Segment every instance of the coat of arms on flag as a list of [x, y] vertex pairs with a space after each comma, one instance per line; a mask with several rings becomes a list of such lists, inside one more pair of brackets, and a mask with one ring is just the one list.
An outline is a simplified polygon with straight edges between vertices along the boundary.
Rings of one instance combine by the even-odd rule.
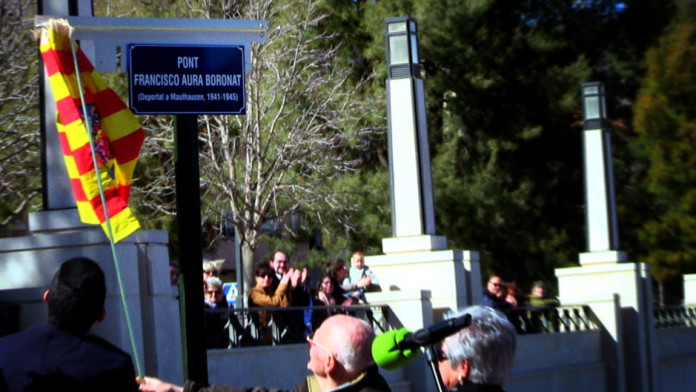
[[[72, 46], [71, 29], [66, 20], [51, 19], [39, 31], [40, 49], [56, 104], [57, 127], [68, 174], [82, 223], [101, 224], [108, 237], [110, 225], [114, 243], [121, 240], [137, 230], [141, 226], [128, 206], [131, 180], [144, 138], [144, 132], [138, 120], [121, 99], [105, 82], [82, 51]], [[102, 185], [105, 209], [98, 179]], [[83, 98], [87, 113], [85, 117], [83, 107]], [[87, 132], [87, 123], [91, 129]], [[93, 140], [94, 148], [89, 144]]]

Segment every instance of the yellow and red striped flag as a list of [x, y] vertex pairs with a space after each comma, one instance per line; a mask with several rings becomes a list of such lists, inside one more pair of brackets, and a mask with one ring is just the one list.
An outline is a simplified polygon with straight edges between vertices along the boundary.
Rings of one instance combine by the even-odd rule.
[[101, 176], [114, 242], [118, 242], [140, 228], [140, 224], [128, 206], [131, 180], [144, 138], [144, 132], [138, 120], [114, 91], [108, 87], [81, 49], [77, 49], [77, 60], [94, 142], [98, 168], [95, 172], [86, 124], [84, 120], [79, 88], [71, 48], [71, 28], [65, 19], [51, 19], [40, 31], [40, 49], [56, 104], [58, 134], [77, 207], [82, 223], [100, 224], [109, 237], [108, 230], [96, 175]]

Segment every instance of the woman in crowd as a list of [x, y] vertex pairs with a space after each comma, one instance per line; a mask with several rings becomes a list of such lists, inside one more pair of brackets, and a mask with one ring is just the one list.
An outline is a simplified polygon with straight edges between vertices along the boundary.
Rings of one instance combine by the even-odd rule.
[[228, 313], [215, 310], [223, 310], [228, 308], [228, 304], [224, 295], [222, 282], [217, 276], [211, 276], [205, 281], [204, 291], [206, 326], [206, 339], [208, 348], [227, 348], [229, 343], [228, 333], [226, 327], [228, 319]]
[[[336, 296], [343, 298], [342, 303], [344, 305], [350, 305], [357, 301], [360, 294], [359, 289], [363, 289], [371, 284], [371, 280], [370, 276], [364, 276], [357, 282], [351, 282], [346, 280], [349, 273], [345, 261], [339, 258], [328, 261], [327, 264], [327, 273], [331, 278], [334, 284], [336, 292]], [[351, 296], [351, 292], [355, 294], [355, 296]], [[346, 282], [342, 286], [341, 282]]]
[[[249, 308], [282, 307], [286, 307], [290, 306], [290, 300], [288, 294], [289, 281], [291, 277], [292, 273], [287, 273], [282, 276], [277, 288], [273, 289], [274, 271], [268, 262], [262, 262], [257, 265], [255, 276], [256, 286], [251, 289], [249, 293], [248, 300]], [[272, 315], [269, 311], [260, 310], [252, 314], [252, 318], [258, 329], [260, 340], [264, 343], [269, 344], [272, 340], [272, 336], [270, 328], [268, 328]]]
[[313, 309], [311, 319], [313, 330], [316, 330], [326, 318], [336, 313], [336, 309], [322, 309], [323, 307], [340, 305], [344, 299], [340, 295], [336, 295], [337, 293], [336, 287], [333, 280], [329, 275], [325, 273], [321, 277], [317, 286], [313, 299], [313, 304], [315, 308]]

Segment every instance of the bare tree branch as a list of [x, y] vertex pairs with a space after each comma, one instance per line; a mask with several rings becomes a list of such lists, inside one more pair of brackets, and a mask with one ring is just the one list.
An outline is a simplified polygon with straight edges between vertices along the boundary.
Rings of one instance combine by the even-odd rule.
[[2, 41], [0, 48], [0, 198], [0, 228], [20, 227], [24, 216], [28, 211], [37, 210], [41, 204], [40, 147], [39, 126], [38, 71], [38, 54], [37, 47], [32, 35], [33, 21], [33, 3], [20, 0], [7, 0], [0, 3], [0, 37]]

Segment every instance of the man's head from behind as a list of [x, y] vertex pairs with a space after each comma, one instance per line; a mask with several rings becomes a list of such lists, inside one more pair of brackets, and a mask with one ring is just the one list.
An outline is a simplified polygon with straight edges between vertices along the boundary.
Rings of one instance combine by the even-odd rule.
[[50, 322], [61, 329], [76, 333], [83, 333], [88, 332], [95, 322], [103, 320], [104, 314], [104, 305], [106, 293], [106, 288], [104, 274], [98, 264], [87, 258], [79, 257], [70, 259], [64, 262], [54, 276], [50, 287], [44, 295], [44, 300], [48, 305]]
[[332, 382], [336, 386], [352, 380], [374, 362], [371, 353], [371, 346], [375, 336], [373, 329], [363, 320], [344, 315], [335, 315], [325, 320], [317, 330], [310, 341], [310, 360], [307, 367], [316, 375], [319, 380]]
[[471, 324], [457, 333], [446, 338], [442, 347], [444, 355], [439, 367], [443, 380], [448, 387], [466, 380], [478, 384], [502, 385], [513, 367], [516, 345], [516, 332], [514, 326], [507, 320], [506, 316], [490, 307], [477, 305], [466, 308], [456, 313], [448, 314], [447, 318], [457, 317], [465, 313], [472, 315]]

